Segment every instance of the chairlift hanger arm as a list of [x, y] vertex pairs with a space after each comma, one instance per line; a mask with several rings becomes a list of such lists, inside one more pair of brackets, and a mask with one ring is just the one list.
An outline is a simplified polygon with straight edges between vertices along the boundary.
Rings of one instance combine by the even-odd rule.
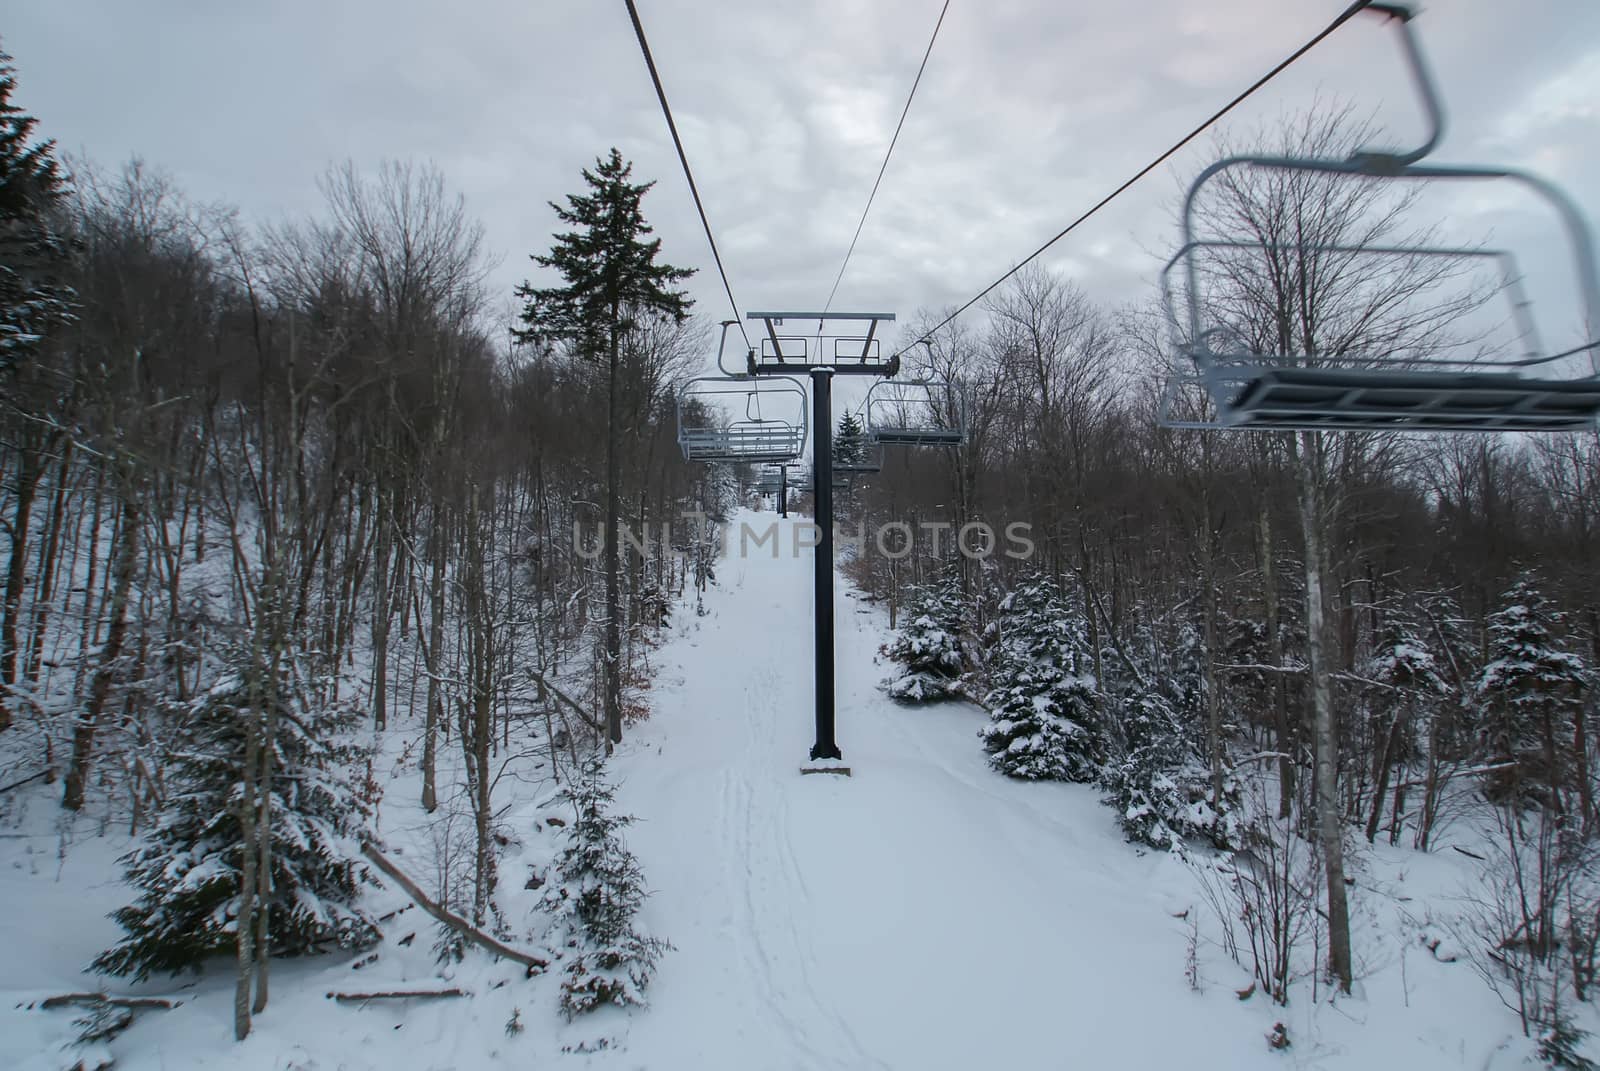
[[737, 319], [729, 319], [719, 322], [722, 329], [717, 354], [717, 365], [722, 374], [730, 378], [745, 378], [749, 375], [746, 371], [730, 369], [724, 362], [724, 357], [728, 334], [730, 327], [738, 327], [743, 335], [744, 331], [742, 325]]
[[1428, 126], [1427, 137], [1421, 145], [1409, 150], [1361, 149], [1352, 155], [1352, 160], [1362, 159], [1370, 168], [1411, 165], [1430, 154], [1442, 140], [1446, 124], [1445, 114], [1436, 84], [1411, 24], [1416, 15], [1416, 11], [1406, 4], [1370, 2], [1365, 5], [1367, 10], [1390, 19], [1397, 24], [1410, 77], [1421, 101]]

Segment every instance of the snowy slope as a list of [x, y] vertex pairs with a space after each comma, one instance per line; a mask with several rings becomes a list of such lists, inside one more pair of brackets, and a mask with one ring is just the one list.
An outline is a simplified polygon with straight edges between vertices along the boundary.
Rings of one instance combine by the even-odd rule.
[[[347, 956], [277, 966], [271, 1005], [246, 1044], [231, 1044], [227, 972], [194, 983], [157, 981], [144, 988], [186, 1000], [178, 1011], [146, 1017], [113, 1045], [121, 1068], [433, 1069], [562, 1064], [616, 1069], [1517, 1067], [1528, 1050], [1514, 1020], [1464, 963], [1439, 963], [1416, 939], [1422, 920], [1455, 889], [1464, 859], [1386, 850], [1357, 855], [1358, 959], [1369, 975], [1338, 1005], [1314, 1004], [1306, 985], [1287, 1009], [1233, 995], [1247, 977], [1202, 939], [1202, 992], [1184, 980], [1187, 925], [1176, 913], [1206, 911], [1189, 870], [1171, 857], [1134, 851], [1088, 787], [1011, 782], [989, 771], [975, 735], [983, 714], [967, 704], [908, 710], [885, 698], [875, 652], [887, 636], [884, 616], [838, 583], [838, 740], [853, 777], [799, 775], [812, 739], [810, 552], [793, 557], [787, 523], [776, 560], [765, 549], [723, 560], [703, 618], [682, 607], [676, 635], [657, 653], [652, 718], [638, 726], [613, 762], [621, 808], [641, 818], [628, 835], [654, 891], [642, 915], [652, 933], [672, 940], [644, 1012], [603, 1011], [569, 1026], [555, 1014], [555, 977], [524, 980], [519, 969], [478, 954], [442, 974], [429, 955], [432, 928], [413, 911], [389, 925], [379, 961], [357, 974]], [[58, 871], [55, 841], [34, 821], [34, 838], [1, 841], [0, 1067], [55, 1068], [71, 1016], [21, 1006], [48, 993], [101, 984], [75, 972], [116, 935], [102, 914], [122, 901], [111, 867], [115, 838], [76, 845]], [[531, 834], [549, 790], [518, 799], [514, 782], [502, 824], [531, 832], [502, 862], [501, 906], [513, 926], [537, 894], [520, 888], [527, 865], [549, 861], [550, 843]], [[410, 781], [397, 780], [384, 804], [384, 835], [422, 875], [426, 838]], [[472, 1000], [334, 1006], [326, 990], [444, 982], [472, 990]], [[1294, 1046], [1273, 1053], [1263, 1036], [1281, 1018]], [[508, 1038], [503, 1024], [517, 1007], [527, 1030]]]

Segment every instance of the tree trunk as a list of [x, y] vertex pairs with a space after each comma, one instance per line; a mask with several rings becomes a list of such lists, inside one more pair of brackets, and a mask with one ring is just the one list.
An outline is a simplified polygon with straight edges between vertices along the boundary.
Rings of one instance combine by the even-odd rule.
[[[69, 439], [64, 445], [62, 459], [46, 531], [46, 540], [41, 558], [40, 581], [35, 594], [32, 633], [24, 675], [31, 684], [37, 685], [42, 664], [51, 601], [55, 589], [57, 565], [60, 555], [61, 533], [64, 522], [68, 485], [71, 472], [72, 443]], [[0, 709], [0, 723], [4, 722], [7, 713]]]
[[1578, 787], [1580, 806], [1582, 815], [1581, 824], [1585, 830], [1591, 829], [1595, 815], [1595, 804], [1590, 776], [1586, 720], [1588, 713], [1585, 705], [1580, 703], [1575, 706], [1575, 723], [1573, 747], [1575, 766], [1574, 778]]
[[1373, 843], [1380, 825], [1382, 812], [1387, 802], [1388, 789], [1394, 757], [1399, 748], [1403, 722], [1406, 715], [1406, 703], [1400, 703], [1397, 708], [1378, 758], [1375, 773], [1375, 786], [1370, 813], [1366, 828], [1366, 837], [1369, 843]]
[[388, 686], [387, 663], [389, 624], [390, 556], [392, 516], [388, 493], [379, 489], [376, 511], [375, 558], [373, 567], [374, 589], [374, 603], [371, 633], [373, 648], [373, 695], [374, 729], [381, 731], [387, 729], [387, 694]]
[[82, 807], [94, 740], [100, 716], [108, 699], [126, 634], [127, 611], [135, 568], [141, 517], [141, 504], [133, 488], [127, 485], [127, 474], [120, 478], [122, 503], [109, 626], [99, 665], [94, 676], [86, 708], [74, 730], [71, 763], [65, 779], [63, 806], [76, 812]]
[[430, 545], [431, 557], [429, 638], [425, 653], [428, 676], [426, 703], [426, 719], [422, 763], [423, 769], [422, 806], [431, 814], [437, 807], [436, 784], [436, 735], [442, 716], [442, 697], [438, 679], [441, 669], [439, 653], [441, 649], [444, 623], [444, 568], [445, 562], [444, 527], [438, 502], [432, 508], [433, 515]]
[[1307, 645], [1316, 750], [1315, 785], [1318, 834], [1323, 853], [1327, 884], [1328, 968], [1341, 990], [1348, 993], [1353, 982], [1348, 909], [1343, 867], [1341, 818], [1337, 778], [1338, 744], [1326, 647], [1326, 625], [1323, 588], [1324, 573], [1322, 481], [1323, 462], [1320, 432], [1298, 432], [1299, 444], [1296, 469], [1298, 479], [1301, 521], [1305, 546], [1304, 563], [1306, 585]]
[[1224, 788], [1220, 700], [1216, 670], [1218, 641], [1216, 625], [1218, 611], [1217, 580], [1215, 569], [1215, 549], [1209, 489], [1202, 492], [1202, 557], [1204, 572], [1204, 641], [1206, 652], [1204, 675], [1206, 697], [1208, 762], [1210, 766], [1213, 810], [1220, 812]]
[[16, 484], [16, 498], [12, 523], [10, 556], [4, 597], [3, 614], [0, 618], [0, 687], [0, 732], [11, 725], [10, 707], [8, 701], [10, 688], [16, 681], [18, 620], [21, 613], [22, 595], [26, 579], [32, 508], [43, 469], [38, 453], [29, 436], [29, 441], [20, 446]]
[[615, 300], [612, 305], [607, 400], [606, 489], [606, 526], [605, 559], [607, 619], [605, 629], [605, 710], [608, 754], [622, 738], [621, 679], [623, 668], [621, 658], [619, 550], [618, 526], [620, 506], [619, 469], [618, 386], [620, 330], [618, 324], [621, 309]]
[[[274, 768], [278, 705], [284, 698], [278, 695], [278, 670], [281, 644], [279, 591], [274, 568], [269, 566], [267, 581], [268, 600], [261, 612], [261, 627], [266, 630], [267, 646], [263, 666], [259, 658], [257, 670], [263, 675], [257, 688], [261, 705], [256, 716], [260, 736], [255, 849], [258, 853], [255, 954], [255, 996], [252, 1012], [259, 1015], [267, 1006], [270, 957], [270, 926], [273, 889], [272, 783]], [[247, 840], [247, 855], [251, 843]]]
[[[1281, 755], [1278, 761], [1280, 794], [1278, 812], [1280, 820], [1291, 817], [1296, 793], [1296, 737], [1289, 715], [1287, 674], [1278, 671], [1272, 683], [1277, 743]], [[1264, 496], [1258, 506], [1258, 526], [1260, 561], [1270, 655], [1275, 666], [1283, 667], [1284, 653], [1276, 572], [1276, 557], [1273, 547], [1269, 506]]]
[[[235, 1040], [244, 1041], [251, 1029], [251, 994], [255, 960], [255, 910], [258, 891], [257, 878], [255, 779], [259, 758], [258, 707], [253, 702], [247, 722], [239, 815], [242, 855], [239, 898], [236, 915], [237, 967], [234, 1002]], [[259, 696], [259, 681], [254, 685]]]

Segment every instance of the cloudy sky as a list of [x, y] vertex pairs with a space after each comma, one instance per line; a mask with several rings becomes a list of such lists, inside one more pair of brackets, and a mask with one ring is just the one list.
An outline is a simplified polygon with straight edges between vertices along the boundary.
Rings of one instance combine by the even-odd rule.
[[[66, 150], [112, 166], [135, 154], [168, 171], [194, 199], [229, 201], [257, 220], [318, 213], [317, 176], [334, 160], [372, 167], [385, 158], [432, 159], [485, 225], [502, 262], [492, 278], [503, 296], [532, 270], [527, 254], [547, 248], [555, 220], [546, 203], [580, 187], [579, 169], [614, 144], [635, 163], [635, 175], [660, 181], [644, 204], [672, 262], [704, 269], [691, 288], [710, 319], [728, 312], [621, 0], [257, 0], [248, 4], [191, 0], [9, 0], [3, 42], [20, 69], [19, 101]], [[834, 306], [913, 313], [966, 299], [1331, 20], [1348, 0], [1144, 0], [1134, 3], [1028, 0], [953, 0], [899, 145]], [[942, 0], [638, 0], [732, 283], [743, 308], [811, 308], [827, 297]], [[1593, 217], [1600, 217], [1600, 2], [1591, 0], [1432, 0], [1417, 26], [1444, 90], [1451, 125], [1437, 159], [1530, 165], [1567, 187]], [[1181, 180], [1214, 151], [1193, 146], [1054, 249], [1046, 262], [1107, 303], [1148, 298], [1159, 257], [1176, 243], [1169, 207]], [[1421, 129], [1392, 32], [1375, 16], [1361, 16], [1234, 114], [1245, 128], [1323, 97], [1349, 101], [1404, 138]], [[1553, 244], [1535, 246], [1535, 256], [1553, 261]]]

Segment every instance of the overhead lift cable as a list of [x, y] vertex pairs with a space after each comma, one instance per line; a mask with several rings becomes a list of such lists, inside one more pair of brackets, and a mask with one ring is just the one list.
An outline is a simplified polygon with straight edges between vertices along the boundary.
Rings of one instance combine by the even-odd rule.
[[736, 322], [747, 346], [752, 345], [743, 323], [739, 321], [739, 306], [735, 299], [695, 180], [636, 7], [633, 0], [625, 0], [629, 15], [687, 181]]
[[1362, 11], [1371, 6], [1374, 0], [1356, 0], [1323, 29], [1166, 150], [1117, 187], [1051, 238], [957, 309], [899, 352], [903, 354], [913, 346], [932, 339], [937, 332], [958, 318], [1014, 275], [1187, 145]]
[[945, 1], [918, 69], [903, 109], [851, 241], [824, 307], [824, 312], [829, 311], [861, 233], [896, 145], [943, 21], [948, 10], [950, 0]]

